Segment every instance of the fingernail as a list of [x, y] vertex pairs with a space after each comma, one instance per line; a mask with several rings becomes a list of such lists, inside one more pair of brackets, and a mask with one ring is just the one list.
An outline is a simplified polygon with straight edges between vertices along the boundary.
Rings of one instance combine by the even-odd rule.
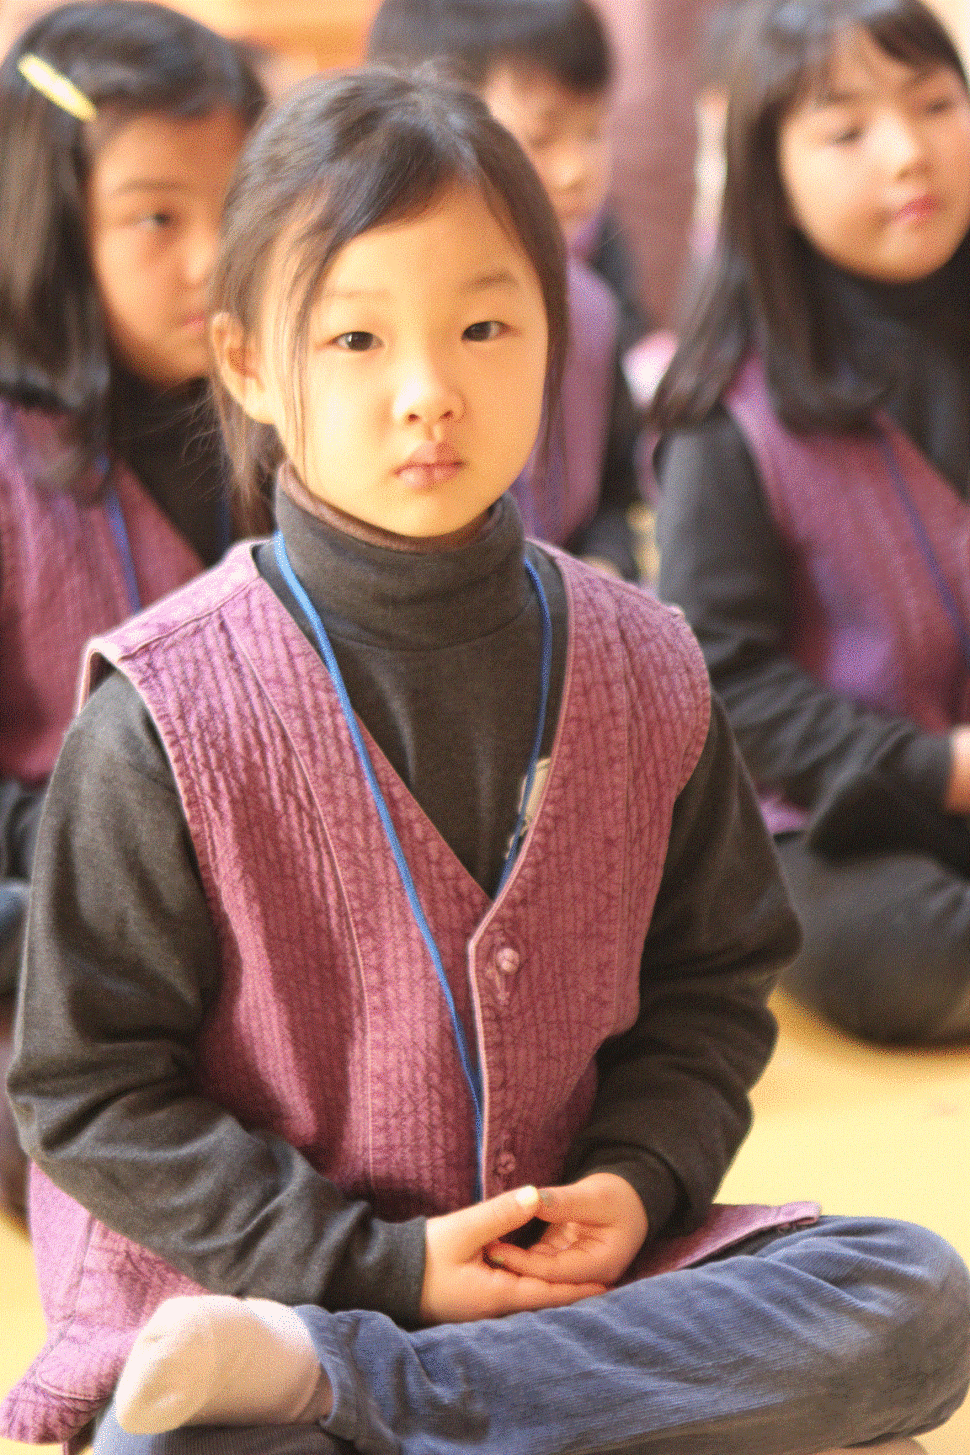
[[553, 1205], [554, 1199], [549, 1193], [543, 1191], [538, 1193], [539, 1200], [543, 1205], [548, 1207]]
[[487, 1261], [492, 1265], [499, 1268], [505, 1268], [505, 1261], [502, 1256], [494, 1252], [490, 1251], [487, 1254]]
[[540, 1194], [538, 1190], [535, 1186], [530, 1185], [516, 1189], [513, 1195], [517, 1203], [523, 1208], [527, 1208], [533, 1206], [540, 1201]]

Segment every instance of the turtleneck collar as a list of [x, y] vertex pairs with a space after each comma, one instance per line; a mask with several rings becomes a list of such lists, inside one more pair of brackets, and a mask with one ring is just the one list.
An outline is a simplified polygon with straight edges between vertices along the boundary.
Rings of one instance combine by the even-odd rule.
[[167, 388], [151, 384], [116, 363], [112, 370], [111, 404], [116, 429], [121, 431], [125, 439], [138, 440], [148, 439], [174, 427], [183, 430], [194, 417], [203, 416], [207, 422], [213, 417], [208, 382], [201, 378]]
[[330, 630], [345, 637], [399, 649], [423, 649], [466, 644], [508, 625], [531, 602], [532, 592], [524, 568], [524, 536], [520, 517], [511, 496], [505, 495], [493, 507], [480, 533], [466, 544], [429, 551], [400, 549], [360, 539], [298, 504], [278, 482], [276, 493], [276, 517], [294, 570]]
[[829, 351], [868, 385], [882, 390], [881, 405], [965, 500], [970, 494], [970, 307], [970, 241], [967, 237], [944, 267], [913, 283], [890, 284], [855, 276], [814, 254], [814, 291], [829, 335]]
[[891, 283], [871, 279], [849, 272], [817, 254], [811, 255], [816, 287], [824, 300], [834, 303], [848, 320], [863, 326], [896, 325], [921, 332], [935, 339], [970, 345], [970, 309], [960, 304], [970, 296], [970, 237], [969, 233], [948, 262], [928, 276], [911, 282]]
[[111, 404], [111, 434], [113, 449], [124, 460], [178, 532], [195, 549], [205, 565], [213, 565], [225, 551], [231, 537], [228, 497], [229, 469], [206, 379], [199, 379], [171, 389], [154, 386], [117, 366], [113, 373]]

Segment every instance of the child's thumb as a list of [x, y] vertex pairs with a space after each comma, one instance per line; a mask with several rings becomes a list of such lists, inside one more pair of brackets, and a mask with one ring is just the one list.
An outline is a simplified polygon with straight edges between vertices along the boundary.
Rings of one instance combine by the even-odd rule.
[[535, 1216], [540, 1203], [539, 1191], [533, 1186], [525, 1186], [502, 1194], [475, 1206], [478, 1237], [482, 1246], [523, 1226]]

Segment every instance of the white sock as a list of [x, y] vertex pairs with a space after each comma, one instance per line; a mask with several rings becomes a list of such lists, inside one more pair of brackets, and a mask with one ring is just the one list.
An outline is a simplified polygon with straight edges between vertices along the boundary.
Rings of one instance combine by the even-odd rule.
[[311, 1423], [330, 1414], [333, 1397], [305, 1326], [292, 1309], [269, 1300], [210, 1295], [174, 1297], [162, 1304], [139, 1334], [120, 1377], [115, 1394], [116, 1415], [123, 1429], [132, 1434], [154, 1434], [186, 1425], [221, 1425]]

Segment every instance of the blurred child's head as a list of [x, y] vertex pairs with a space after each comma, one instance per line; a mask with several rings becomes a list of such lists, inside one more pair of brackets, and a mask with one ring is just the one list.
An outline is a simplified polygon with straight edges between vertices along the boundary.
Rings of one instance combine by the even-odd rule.
[[548, 399], [557, 393], [566, 345], [565, 263], [561, 234], [541, 185], [520, 148], [474, 96], [427, 73], [413, 78], [379, 68], [305, 83], [261, 127], [246, 151], [227, 203], [222, 247], [213, 282], [214, 340], [220, 409], [244, 501], [265, 475], [288, 461], [309, 493], [338, 514], [397, 535], [430, 538], [459, 532], [480, 516], [517, 477], [533, 448]]
[[970, 95], [957, 48], [936, 16], [919, 0], [754, 0], [739, 12], [727, 120], [725, 189], [718, 239], [708, 279], [684, 333], [684, 342], [657, 394], [653, 417], [661, 427], [695, 422], [711, 409], [749, 346], [762, 353], [779, 413], [794, 428], [853, 426], [866, 419], [879, 390], [844, 367], [851, 340], [820, 306], [816, 284], [818, 260], [879, 284], [902, 285], [927, 277], [951, 260], [970, 230]]
[[595, 216], [605, 199], [609, 178], [610, 152], [606, 129], [611, 65], [606, 35], [598, 15], [589, 0], [384, 0], [375, 17], [369, 40], [369, 57], [397, 65], [414, 65], [432, 58], [448, 63], [457, 77], [480, 95], [494, 116], [516, 137], [540, 175], [568, 238], [578, 234]]
[[262, 108], [262, 89], [237, 47], [173, 10], [141, 0], [106, 0], [61, 6], [31, 25], [0, 65], [0, 233], [8, 242], [0, 254], [0, 391], [20, 403], [69, 410], [92, 432], [104, 431], [113, 369], [120, 365], [151, 384], [174, 387], [207, 372], [206, 303], [222, 201], [245, 134]]
[[886, 282], [906, 282], [928, 275], [949, 260], [970, 226], [970, 99], [959, 55], [940, 21], [917, 0], [774, 0], [754, 7], [742, 26], [728, 112], [725, 223], [756, 268], [775, 268], [791, 248], [792, 233], [829, 260], [857, 274]]

